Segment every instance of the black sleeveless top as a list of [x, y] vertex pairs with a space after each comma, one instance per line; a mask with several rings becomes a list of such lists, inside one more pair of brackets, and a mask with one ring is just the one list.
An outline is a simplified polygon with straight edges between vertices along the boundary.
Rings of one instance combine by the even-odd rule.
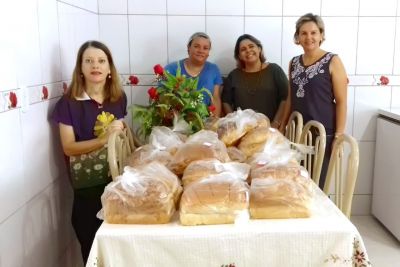
[[336, 126], [336, 105], [334, 100], [333, 87], [331, 76], [329, 72], [329, 65], [332, 59], [335, 54], [328, 52], [311, 65], [307, 66], [304, 65], [301, 55], [293, 58], [291, 62], [290, 71], [290, 79], [292, 106], [292, 110], [300, 112], [303, 116], [304, 124], [310, 120], [316, 120], [320, 122], [324, 125], [327, 134], [334, 134]]

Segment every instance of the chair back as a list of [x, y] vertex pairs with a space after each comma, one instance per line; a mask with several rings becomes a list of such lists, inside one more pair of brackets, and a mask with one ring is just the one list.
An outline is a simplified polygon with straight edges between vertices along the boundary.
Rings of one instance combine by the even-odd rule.
[[299, 143], [303, 127], [303, 118], [301, 114], [297, 111], [293, 111], [290, 116], [288, 122], [286, 126], [285, 135], [290, 141], [295, 143]]
[[325, 128], [320, 122], [313, 120], [306, 122], [303, 128], [300, 138], [300, 144], [314, 147], [314, 153], [310, 153], [305, 155], [304, 159], [302, 160], [301, 165], [306, 168], [314, 182], [318, 185], [319, 183], [321, 171], [322, 166], [325, 152], [326, 144], [326, 133]]
[[118, 176], [122, 174], [123, 170], [126, 165], [129, 155], [133, 152], [135, 148], [131, 131], [129, 127], [126, 127], [124, 130], [115, 132], [110, 135], [108, 141], [108, 157], [109, 167], [111, 174], [113, 180]]
[[[358, 171], [359, 163], [359, 150], [357, 141], [352, 136], [344, 134], [336, 138], [333, 144], [332, 154], [330, 159], [327, 173], [327, 177], [325, 182], [323, 191], [328, 195], [332, 182], [334, 183], [334, 200], [339, 209], [350, 219], [352, 202]], [[350, 150], [346, 161], [345, 153], [343, 152], [348, 149]]]

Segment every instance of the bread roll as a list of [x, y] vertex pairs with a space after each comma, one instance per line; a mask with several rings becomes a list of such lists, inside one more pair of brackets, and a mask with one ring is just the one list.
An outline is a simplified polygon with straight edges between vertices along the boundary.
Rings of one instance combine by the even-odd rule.
[[183, 225], [217, 224], [228, 223], [234, 223], [235, 219], [242, 214], [247, 212], [248, 206], [248, 185], [243, 181], [233, 178], [229, 178], [226, 173], [224, 173], [193, 183], [188, 187], [187, 187], [182, 195], [180, 206], [180, 220]]
[[249, 157], [253, 155], [257, 152], [258, 152], [262, 151], [267, 140], [269, 131], [269, 128], [265, 127], [258, 127], [249, 131], [245, 136], [241, 138], [238, 148], [247, 156], [245, 157]]

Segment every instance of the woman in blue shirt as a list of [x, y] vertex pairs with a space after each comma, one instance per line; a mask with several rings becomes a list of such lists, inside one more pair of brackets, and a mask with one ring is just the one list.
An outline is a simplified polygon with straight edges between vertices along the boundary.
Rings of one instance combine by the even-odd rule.
[[200, 32], [196, 32], [190, 37], [187, 45], [188, 51], [188, 57], [184, 59], [168, 64], [164, 69], [173, 75], [175, 75], [179, 64], [183, 75], [194, 78], [198, 77], [198, 89], [205, 88], [209, 90], [213, 96], [211, 100], [207, 94], [204, 94], [204, 102], [207, 106], [212, 105], [215, 107], [214, 115], [219, 117], [221, 112], [221, 108], [220, 87], [222, 83], [222, 78], [218, 66], [207, 61], [211, 47], [211, 42], [210, 38], [206, 33]]

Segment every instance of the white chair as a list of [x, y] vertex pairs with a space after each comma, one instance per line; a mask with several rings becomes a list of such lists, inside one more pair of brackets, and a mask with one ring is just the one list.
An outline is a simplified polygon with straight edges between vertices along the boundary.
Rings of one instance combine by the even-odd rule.
[[[359, 163], [359, 150], [357, 141], [351, 136], [344, 133], [334, 140], [331, 157], [329, 163], [326, 179], [323, 190], [325, 194], [328, 194], [331, 187], [332, 187], [331, 183], [334, 182], [334, 202], [343, 213], [350, 219], [352, 202], [358, 171]], [[346, 161], [345, 152], [344, 151], [350, 150]]]
[[314, 153], [310, 153], [305, 155], [304, 160], [302, 160], [301, 165], [305, 167], [309, 173], [314, 182], [318, 185], [319, 183], [321, 171], [322, 166], [325, 152], [326, 144], [326, 133], [325, 128], [320, 122], [313, 120], [307, 122], [304, 126], [301, 134], [299, 143], [305, 145], [314, 147]]
[[118, 176], [122, 174], [128, 158], [135, 148], [133, 141], [132, 134], [129, 127], [121, 131], [117, 131], [111, 134], [108, 140], [108, 159], [110, 172], [113, 180]]
[[290, 141], [295, 143], [299, 143], [303, 127], [303, 118], [301, 114], [297, 111], [293, 111], [290, 116], [288, 122], [286, 126], [285, 135]]

